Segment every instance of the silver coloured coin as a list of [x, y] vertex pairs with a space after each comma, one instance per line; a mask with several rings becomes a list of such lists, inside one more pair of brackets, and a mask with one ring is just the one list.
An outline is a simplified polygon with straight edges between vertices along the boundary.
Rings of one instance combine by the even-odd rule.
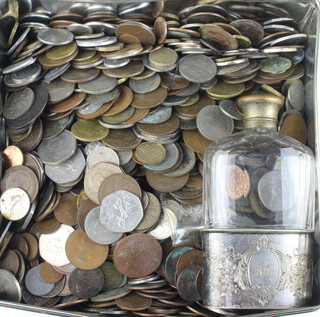
[[10, 188], [2, 193], [0, 200], [0, 209], [2, 216], [11, 221], [15, 221], [20, 220], [26, 216], [29, 210], [30, 206], [30, 200], [28, 194], [23, 190], [19, 188]]
[[79, 35], [75, 36], [75, 40], [88, 40], [100, 38], [105, 36], [106, 35], [102, 32], [96, 32], [98, 33], [93, 33], [89, 34]]
[[129, 163], [132, 158], [132, 154], [133, 154], [132, 150], [115, 150], [119, 158], [120, 166], [124, 165], [128, 163]]
[[305, 97], [304, 86], [301, 80], [298, 79], [298, 80], [293, 81], [290, 85], [288, 89], [287, 95], [287, 99], [292, 107], [296, 110], [301, 111], [303, 111], [305, 101]]
[[163, 162], [162, 162], [158, 164], [150, 165], [142, 165], [146, 168], [153, 171], [158, 172], [164, 171], [173, 168], [178, 161], [180, 154], [179, 150], [176, 144], [172, 143], [168, 144], [164, 145], [164, 146], [166, 150], [166, 156]]
[[178, 127], [182, 130], [192, 130], [197, 129], [196, 120], [195, 118], [183, 118], [179, 117], [180, 119], [180, 127]]
[[200, 83], [205, 83], [213, 79], [216, 75], [217, 71], [217, 67], [214, 61], [208, 57], [204, 55], [189, 55], [182, 58], [179, 62], [179, 71], [182, 76], [186, 79], [191, 82]]
[[222, 112], [229, 117], [235, 120], [243, 120], [243, 119], [239, 112], [236, 110], [234, 101], [229, 99], [224, 99], [226, 100], [221, 100], [219, 103], [219, 107]]
[[99, 244], [106, 245], [112, 244], [118, 240], [122, 237], [122, 233], [118, 233], [112, 232], [109, 230], [107, 228], [100, 220], [100, 207], [95, 207], [90, 211], [85, 220], [84, 228], [85, 226], [85, 231], [91, 240]]
[[123, 190], [117, 190], [104, 198], [101, 204], [100, 215], [100, 220], [110, 231], [119, 233], [130, 232], [134, 230], [143, 218], [143, 211], [141, 202], [139, 198], [135, 195], [127, 191]]
[[118, 59], [111, 59], [105, 58], [104, 61], [104, 66], [110, 68], [117, 68], [125, 66], [129, 64], [130, 60], [129, 56], [124, 58]]
[[26, 28], [24, 31], [17, 40], [10, 48], [6, 53], [7, 56], [9, 56], [14, 52], [27, 36], [31, 29], [32, 28]]
[[11, 76], [12, 80], [17, 84], [26, 85], [31, 83], [38, 79], [41, 73], [41, 66], [37, 63], [33, 63], [35, 64], [30, 65], [23, 69], [12, 73]]
[[172, 107], [161, 106], [158, 110], [146, 116], [141, 120], [140, 119], [139, 123], [143, 123], [156, 124], [162, 123], [166, 121], [171, 117], [172, 111]]
[[41, 160], [44, 164], [51, 165], [56, 165], [60, 164], [64, 162], [74, 155], [76, 151], [77, 147], [77, 143], [75, 138], [71, 132], [66, 130], [59, 135], [51, 139], [42, 141], [38, 148], [38, 153]]
[[66, 254], [65, 247], [66, 242], [69, 236], [74, 230], [71, 226], [69, 226], [62, 224], [55, 232], [47, 234], [41, 234], [39, 241], [39, 248], [40, 256], [47, 262], [52, 265], [57, 267], [66, 265], [71, 263], [70, 262]]
[[71, 64], [70, 63], [66, 63], [66, 64], [59, 66], [49, 70], [45, 75], [44, 78], [44, 82], [49, 83], [60, 76], [61, 75], [70, 68]]
[[109, 92], [113, 90], [117, 85], [117, 80], [114, 78], [108, 77], [103, 74], [101, 74], [96, 78], [90, 81], [82, 83], [77, 84], [81, 90], [82, 91], [89, 94], [101, 94]]
[[144, 9], [150, 6], [150, 3], [148, 2], [140, 2], [142, 3], [124, 4], [120, 5], [118, 9], [119, 11], [119, 16], [124, 15], [135, 12], [136, 11]]
[[22, 90], [14, 92], [6, 101], [3, 108], [3, 116], [7, 119], [16, 119], [25, 114], [31, 107], [34, 101], [35, 97], [33, 90], [27, 87]]
[[203, 90], [208, 90], [214, 87], [216, 84], [218, 80], [217, 77], [214, 77], [213, 79], [205, 83], [201, 84], [201, 87], [199, 87]]
[[101, 65], [103, 63], [103, 59], [101, 57], [101, 59], [91, 64], [83, 65], [73, 65], [73, 68], [76, 69], [90, 69], [97, 66]]
[[132, 158], [129, 162], [123, 165], [121, 165], [121, 167], [126, 174], [129, 174], [136, 166], [137, 165], [133, 159]]
[[113, 36], [115, 35], [116, 27], [114, 24], [97, 21], [91, 21], [84, 24], [90, 26], [94, 31], [95, 32], [102, 32], [106, 35]]
[[92, 94], [87, 96], [85, 101], [92, 105], [98, 105], [102, 106], [104, 104], [116, 99], [120, 94], [121, 91], [117, 85], [115, 88], [108, 92], [100, 94]]
[[49, 45], [60, 46], [68, 44], [72, 42], [74, 38], [74, 37], [73, 33], [65, 29], [59, 28], [51, 28], [44, 30], [40, 31], [37, 35], [38, 40], [45, 44]]
[[74, 24], [70, 24], [67, 28], [67, 30], [71, 32], [75, 35], [80, 35], [91, 34], [93, 33], [93, 29], [88, 25], [76, 23], [72, 23]]
[[271, 42], [270, 43], [269, 45], [272, 46], [277, 46], [296, 45], [303, 45], [307, 40], [307, 35], [305, 34], [292, 34], [294, 35], [290, 35], [282, 37]]
[[148, 93], [153, 91], [159, 87], [161, 82], [161, 78], [159, 74], [157, 73], [156, 73], [150, 77], [145, 79], [137, 80], [131, 78], [129, 81], [129, 86], [134, 92], [139, 93]]
[[32, 57], [29, 57], [17, 63], [12, 64], [4, 68], [2, 71], [3, 74], [7, 74], [15, 72], [23, 69], [30, 65], [31, 65], [36, 62], [37, 59]]
[[110, 148], [103, 146], [105, 147], [99, 147], [95, 149], [88, 155], [87, 160], [87, 168], [89, 169], [96, 164], [102, 162], [111, 163], [117, 165], [120, 163], [119, 158], [116, 152]]
[[59, 102], [71, 96], [75, 89], [75, 84], [73, 83], [68, 83], [63, 81], [59, 78], [58, 78], [49, 83], [43, 83], [43, 86], [48, 90], [49, 98], [48, 103], [50, 104], [54, 104]]
[[1, 300], [13, 302], [20, 302], [22, 297], [22, 294], [20, 285], [18, 281], [14, 275], [10, 272], [6, 270], [2, 269], [0, 269], [0, 282], [1, 296]]
[[40, 266], [38, 265], [29, 270], [26, 275], [25, 278], [25, 285], [28, 291], [32, 294], [36, 296], [43, 296], [49, 294], [53, 289], [55, 284], [53, 283], [48, 283], [43, 280], [40, 275]]
[[86, 145], [84, 149], [84, 154], [85, 154], [87, 158], [89, 154], [95, 149], [101, 147], [105, 147], [105, 146], [102, 142], [98, 141], [94, 141], [96, 142], [91, 142]]
[[101, 11], [101, 12], [105, 11], [110, 12], [117, 13], [116, 6], [104, 4], [93, 4], [88, 7], [83, 14], [85, 15], [89, 15], [95, 13], [97, 11]]
[[162, 213], [160, 217], [159, 221], [157, 225], [154, 229], [149, 232], [149, 234], [158, 240], [163, 240], [168, 238], [172, 236], [176, 230], [178, 221], [176, 216], [174, 212], [170, 209], [166, 207], [162, 207]]
[[102, 106], [102, 104], [91, 104], [85, 103], [83, 106], [78, 109], [79, 113], [83, 115], [86, 115], [94, 113], [99, 110]]
[[[187, 96], [191, 96], [195, 94], [199, 91], [200, 87], [200, 84], [196, 83], [194, 83], [190, 82], [188, 86], [176, 95], [177, 96], [182, 97]], [[217, 80], [216, 78], [215, 80]]]
[[227, 136], [231, 135], [234, 129], [234, 124], [233, 120], [222, 112], [218, 106], [207, 106], [202, 108], [198, 114], [196, 120], [197, 127], [200, 133], [207, 139], [216, 142]]
[[109, 291], [103, 292], [96, 296], [90, 298], [90, 301], [95, 302], [101, 302], [110, 301], [124, 296], [130, 293], [132, 291], [125, 287], [121, 287]]
[[105, 37], [101, 37], [94, 39], [85, 39], [87, 40], [77, 39], [76, 42], [78, 47], [85, 47], [83, 48], [92, 47], [96, 47], [105, 46], [113, 44], [117, 42], [117, 38], [113, 36], [103, 36]]
[[168, 96], [164, 102], [162, 104], [165, 106], [178, 106], [183, 104], [187, 102], [190, 98], [190, 96], [181, 96], [171, 95], [173, 96]]
[[[143, 60], [142, 60], [145, 67], [151, 70], [159, 73], [160, 72], [168, 72], [175, 69], [176, 68], [176, 64], [173, 65], [169, 67], [161, 68], [157, 68], [150, 64], [149, 57], [147, 55], [143, 55]], [[143, 49], [142, 47], [142, 49], [141, 52]]]
[[104, 127], [112, 129], [124, 129], [129, 128], [135, 125], [133, 124], [135, 123], [125, 125], [117, 124], [110, 124], [106, 123], [100, 119], [98, 123]]

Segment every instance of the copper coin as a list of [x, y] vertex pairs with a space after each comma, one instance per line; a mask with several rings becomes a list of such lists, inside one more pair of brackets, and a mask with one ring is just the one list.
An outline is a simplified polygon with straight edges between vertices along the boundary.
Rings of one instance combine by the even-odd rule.
[[64, 275], [68, 276], [77, 268], [71, 263], [61, 266], [54, 266], [55, 269], [62, 274], [64, 274]]
[[129, 34], [123, 34], [118, 37], [119, 42], [121, 42], [125, 44], [141, 44], [141, 43], [140, 39], [136, 37]]
[[21, 235], [26, 241], [28, 245], [29, 250], [27, 258], [28, 261], [32, 261], [33, 260], [38, 256], [39, 250], [39, 246], [38, 241], [35, 237], [35, 236], [30, 233], [22, 233]]
[[92, 113], [86, 114], [81, 113], [79, 109], [78, 111], [77, 109], [76, 114], [79, 118], [86, 119], [95, 119], [101, 116], [111, 108], [116, 100], [117, 99], [115, 99], [110, 102], [104, 104], [96, 111]]
[[99, 191], [99, 200], [101, 203], [103, 199], [108, 195], [118, 190], [125, 190], [137, 196], [141, 199], [142, 194], [140, 186], [136, 180], [132, 177], [126, 174], [118, 173], [117, 173], [107, 177], [102, 183], [100, 186]]
[[24, 238], [19, 234], [15, 234], [10, 241], [9, 246], [9, 248], [17, 250], [22, 254], [25, 259], [28, 257], [29, 249], [28, 243], [27, 242], [25, 238]]
[[51, 233], [55, 231], [59, 228], [61, 224], [54, 216], [50, 216], [41, 221], [37, 223], [37, 228], [40, 234], [46, 234]]
[[302, 115], [298, 113], [291, 113], [286, 115], [281, 126], [280, 131], [280, 132], [297, 140], [304, 144], [306, 144], [307, 138], [307, 129], [305, 121]]
[[40, 275], [43, 280], [48, 283], [56, 283], [60, 281], [62, 279], [63, 275], [63, 274], [57, 271], [53, 266], [46, 262], [44, 262], [40, 264]]
[[183, 133], [183, 139], [185, 144], [193, 151], [197, 153], [204, 154], [205, 151], [207, 147], [211, 145], [212, 141], [206, 139], [202, 136], [198, 130], [184, 130]]
[[132, 77], [142, 73], [144, 69], [144, 66], [142, 62], [133, 60], [127, 65], [122, 67], [109, 69], [104, 69], [103, 72], [106, 76], [114, 78]]
[[250, 178], [249, 174], [247, 170], [243, 169], [236, 165], [230, 165], [227, 167], [226, 176], [226, 183], [225, 185], [227, 196], [235, 200], [239, 199], [243, 197], [247, 197], [249, 194], [251, 186], [250, 182]]
[[19, 257], [16, 252], [15, 252], [12, 250], [6, 250], [1, 257], [0, 262], [0, 269], [4, 269], [10, 272], [15, 275], [18, 273], [20, 265]]
[[134, 149], [141, 143], [141, 139], [140, 139], [134, 134], [133, 130], [129, 128], [130, 129], [110, 129], [109, 132], [108, 136], [103, 139], [102, 142], [105, 145], [113, 149], [118, 150], [125, 150]]
[[127, 34], [131, 35], [140, 39], [141, 43], [144, 45], [154, 45], [155, 43], [155, 36], [151, 28], [146, 25], [142, 23], [136, 22], [125, 22], [127, 23], [123, 23], [118, 26], [116, 32], [116, 36], [119, 37], [120, 35]]
[[135, 56], [143, 51], [143, 48], [141, 44], [131, 44], [127, 45], [123, 48], [117, 51], [109, 53], [106, 53], [102, 52], [101, 56], [105, 58], [116, 59]]
[[189, 84], [189, 81], [184, 78], [180, 76], [176, 76], [168, 72], [169, 73], [161, 73], [161, 86], [164, 88], [174, 90], [178, 90], [186, 88]]
[[95, 296], [99, 293], [102, 288], [104, 280], [104, 276], [100, 269], [96, 268], [91, 270], [85, 270], [77, 269], [73, 271], [68, 282], [69, 287], [72, 294], [80, 298], [89, 298]]
[[180, 275], [178, 276], [177, 283], [176, 282], [178, 292], [182, 299], [189, 302], [195, 302], [201, 300], [201, 297], [198, 291], [197, 283], [198, 277], [201, 271], [201, 266], [195, 265], [191, 265], [182, 271]]
[[150, 170], [146, 170], [146, 178], [150, 186], [154, 189], [161, 192], [168, 193], [176, 191], [182, 188], [187, 183], [189, 176], [189, 174], [184, 175], [179, 177], [169, 177], [159, 173], [154, 172]]
[[153, 108], [163, 103], [167, 97], [167, 90], [164, 88], [160, 87], [151, 92], [142, 94], [143, 93], [134, 93], [133, 99], [131, 105], [136, 108], [139, 109], [148, 109]]
[[8, 146], [4, 149], [2, 154], [3, 156], [3, 161], [5, 168], [9, 168], [9, 167], [22, 165], [24, 160], [23, 152], [16, 146], [15, 145], [12, 145]]
[[162, 258], [162, 249], [159, 243], [156, 239], [151, 236], [144, 234], [135, 234], [127, 237], [123, 239], [119, 242], [115, 248], [113, 256], [115, 265], [118, 270], [123, 274], [133, 278], [140, 278], [148, 275], [154, 272], [159, 266], [161, 262]]
[[200, 250], [192, 249], [194, 250], [190, 250], [181, 255], [177, 261], [176, 266], [176, 273], [178, 277], [182, 271], [186, 268], [192, 265], [195, 265], [202, 266], [203, 260], [203, 255], [201, 251]]
[[135, 292], [131, 292], [123, 297], [115, 299], [115, 303], [119, 308], [131, 311], [138, 311], [148, 309], [152, 304], [152, 299], [144, 297], [143, 297]]
[[90, 239], [82, 229], [76, 229], [68, 238], [66, 244], [66, 253], [69, 260], [74, 265], [79, 269], [84, 270], [93, 270], [101, 266], [103, 262], [107, 259], [109, 251], [109, 245], [101, 245], [94, 242]]
[[201, 109], [209, 105], [215, 106], [215, 101], [207, 96], [206, 95], [199, 97], [199, 101], [198, 101], [194, 104], [190, 106], [185, 107], [183, 106], [176, 106], [174, 107], [176, 112], [177, 113], [183, 116], [190, 118], [195, 118]]
[[62, 80], [69, 83], [81, 83], [89, 81], [95, 79], [100, 74], [100, 70], [95, 68], [92, 68], [83, 70], [79, 69], [69, 68], [67, 71], [60, 76], [61, 80]]
[[85, 219], [89, 212], [94, 208], [98, 206], [99, 205], [89, 199], [87, 199], [79, 206], [77, 214], [77, 220], [80, 227], [84, 230], [85, 230], [84, 223], [85, 223]]
[[55, 283], [54, 287], [51, 292], [44, 296], [42, 297], [47, 298], [53, 298], [59, 295], [63, 290], [64, 289], [67, 278], [64, 276], [56, 283]]
[[57, 219], [63, 224], [69, 225], [72, 226], [77, 224], [78, 223], [77, 218], [77, 196], [74, 195], [70, 193], [66, 193], [62, 195], [58, 204], [54, 210], [54, 214]]
[[75, 93], [66, 99], [53, 105], [49, 106], [49, 111], [53, 113], [63, 113], [69, 111], [73, 109], [79, 105], [83, 102], [86, 96], [86, 94], [82, 92], [77, 92]]
[[[64, 298], [70, 301], [63, 302], [62, 301], [58, 304], [53, 306], [52, 308], [57, 309], [61, 309], [66, 308], [83, 303], [85, 303], [89, 301], [89, 299], [87, 298], [82, 299], [78, 299], [78, 297], [73, 295], [70, 295], [65, 297]], [[70, 297], [70, 300], [69, 299]]]

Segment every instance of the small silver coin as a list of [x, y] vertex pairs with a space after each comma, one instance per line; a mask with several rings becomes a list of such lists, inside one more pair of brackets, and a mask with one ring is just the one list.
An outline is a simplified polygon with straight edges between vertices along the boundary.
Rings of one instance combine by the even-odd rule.
[[91, 21], [84, 24], [85, 25], [90, 26], [93, 30], [95, 32], [102, 32], [106, 35], [112, 36], [115, 35], [116, 27], [114, 24], [97, 21]]
[[60, 76], [69, 69], [71, 65], [70, 63], [66, 63], [66, 64], [50, 69], [45, 75], [44, 78], [44, 82], [50, 83], [52, 81]]
[[13, 302], [19, 302], [21, 301], [22, 295], [21, 288], [19, 283], [15, 276], [10, 272], [6, 270], [0, 269], [0, 282], [1, 296], [1, 300]]
[[96, 47], [105, 46], [113, 44], [117, 42], [117, 38], [113, 36], [103, 36], [105, 37], [101, 37], [94, 39], [77, 39], [76, 42], [78, 47], [85, 47], [83, 48], [92, 47]]
[[117, 80], [114, 78], [108, 77], [103, 74], [101, 74], [96, 78], [90, 81], [83, 83], [79, 83], [78, 85], [80, 90], [86, 93], [91, 94], [101, 94], [109, 92], [114, 89], [117, 85]]
[[29, 57], [17, 63], [12, 64], [4, 68], [2, 71], [3, 74], [7, 74], [15, 72], [23, 69], [30, 65], [31, 65], [36, 62], [36, 58], [30, 57]]
[[67, 28], [67, 30], [71, 32], [75, 35], [80, 35], [91, 34], [93, 33], [93, 29], [88, 25], [76, 23], [72, 23], [74, 24], [70, 24]]
[[16, 83], [19, 84], [26, 85], [31, 83], [38, 79], [41, 73], [41, 67], [38, 63], [34, 63], [21, 70], [14, 72], [11, 75], [12, 80]]
[[172, 107], [161, 106], [158, 110], [146, 116], [141, 120], [140, 119], [139, 123], [143, 123], [156, 124], [162, 123], [166, 121], [171, 117], [172, 113]]
[[121, 91], [117, 85], [115, 88], [108, 92], [100, 94], [91, 94], [86, 97], [86, 102], [87, 102], [92, 105], [98, 105], [102, 106], [104, 104], [116, 99], [120, 94]]
[[109, 59], [105, 58], [104, 61], [104, 66], [110, 68], [119, 68], [125, 66], [130, 63], [130, 58], [128, 57], [124, 57], [126, 58], [116, 59]]
[[124, 287], [120, 287], [109, 291], [103, 292], [96, 296], [90, 298], [90, 301], [95, 302], [104, 302], [113, 300], [124, 296], [130, 293], [132, 291]]
[[76, 151], [77, 145], [76, 139], [70, 131], [66, 130], [59, 135], [51, 139], [42, 141], [38, 148], [38, 153], [41, 160], [44, 164], [51, 165], [56, 165], [60, 164], [64, 162], [74, 155]]
[[44, 281], [41, 277], [40, 272], [40, 267], [39, 265], [30, 269], [27, 273], [25, 277], [25, 285], [28, 291], [32, 294], [36, 296], [43, 296], [49, 294], [53, 289], [55, 284], [53, 283], [48, 283]]
[[236, 110], [234, 101], [229, 99], [224, 99], [226, 100], [222, 100], [219, 102], [219, 106], [222, 112], [229, 117], [235, 120], [241, 120], [243, 119], [239, 112]]
[[60, 46], [68, 44], [72, 42], [74, 38], [74, 34], [69, 31], [65, 29], [59, 28], [51, 28], [40, 31], [37, 35], [38, 40], [45, 44], [49, 45]]
[[67, 83], [58, 78], [49, 83], [43, 83], [43, 86], [48, 90], [49, 98], [48, 103], [50, 104], [54, 104], [59, 102], [71, 96], [75, 89], [75, 84], [73, 83]]
[[182, 58], [179, 62], [179, 72], [183, 77], [191, 82], [198, 83], [205, 83], [213, 79], [216, 75], [217, 71], [217, 67], [214, 61], [208, 57], [204, 55], [190, 55]]
[[127, 191], [123, 190], [118, 190], [110, 194], [105, 197], [102, 202], [100, 212], [100, 219], [103, 224], [111, 231], [120, 233], [129, 232], [133, 231], [141, 221], [143, 216], [143, 211], [141, 202], [139, 198], [135, 195]]
[[279, 38], [270, 42], [269, 46], [278, 46], [295, 45], [303, 45], [307, 40], [307, 35], [305, 34], [292, 34], [294, 35], [290, 35]]
[[157, 73], [155, 73], [155, 74], [148, 78], [140, 80], [136, 80], [131, 78], [129, 81], [129, 86], [134, 92], [139, 93], [148, 93], [153, 91], [159, 87], [161, 82], [161, 78], [159, 74]]
[[196, 83], [194, 83], [190, 82], [188, 86], [176, 95], [177, 96], [182, 97], [187, 96], [191, 96], [195, 94], [199, 91], [200, 87], [200, 84]]
[[96, 142], [91, 142], [86, 145], [84, 149], [84, 154], [85, 154], [87, 158], [91, 152], [97, 148], [101, 147], [105, 147], [105, 146], [102, 142], [98, 141], [94, 141]]
[[31, 29], [32, 28], [26, 28], [24, 31], [17, 40], [6, 53], [7, 56], [10, 56], [19, 46], [27, 36]]
[[7, 119], [11, 120], [16, 119], [25, 114], [31, 107], [34, 101], [35, 97], [33, 90], [27, 87], [22, 90], [14, 92], [6, 101], [3, 108], [3, 116]]
[[77, 35], [75, 36], [75, 40], [88, 40], [100, 38], [104, 36], [105, 34], [102, 32], [98, 32], [94, 33], [81, 35]]
[[0, 209], [2, 216], [11, 221], [15, 221], [20, 220], [26, 216], [29, 210], [30, 206], [30, 200], [28, 194], [23, 190], [19, 188], [10, 188], [2, 193], [0, 200]]
[[164, 102], [162, 104], [165, 106], [178, 106], [183, 104], [187, 102], [190, 98], [190, 96], [181, 96], [171, 95], [173, 96], [168, 96]]
[[129, 163], [132, 158], [132, 150], [116, 150], [116, 152], [119, 158], [120, 162], [120, 166], [122, 166], [128, 163]]
[[114, 243], [122, 237], [122, 233], [118, 233], [112, 232], [109, 230], [107, 228], [100, 220], [100, 207], [95, 207], [90, 211], [85, 220], [85, 231], [90, 239], [98, 244], [107, 245]]
[[89, 169], [95, 165], [96, 164], [102, 162], [111, 163], [117, 165], [120, 163], [119, 158], [116, 152], [110, 148], [103, 146], [104, 147], [99, 147], [91, 151], [87, 158], [87, 168]]
[[287, 99], [290, 104], [295, 110], [302, 111], [304, 107], [305, 101], [305, 97], [304, 86], [301, 80], [294, 80], [290, 85], [288, 89], [287, 95]]

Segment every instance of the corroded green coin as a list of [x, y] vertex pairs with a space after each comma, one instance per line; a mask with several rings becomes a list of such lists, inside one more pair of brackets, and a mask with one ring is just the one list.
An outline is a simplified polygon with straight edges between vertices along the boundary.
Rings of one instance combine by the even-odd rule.
[[279, 74], [283, 73], [287, 70], [292, 66], [292, 63], [290, 59], [282, 57], [270, 57], [261, 61], [261, 63], [262, 67], [261, 67], [260, 71], [273, 74]]
[[100, 125], [98, 120], [94, 119], [89, 120], [85, 119], [86, 120], [80, 120], [73, 124], [71, 131], [75, 138], [78, 140], [86, 142], [92, 142], [101, 140], [107, 136], [109, 132], [109, 129], [104, 127]]

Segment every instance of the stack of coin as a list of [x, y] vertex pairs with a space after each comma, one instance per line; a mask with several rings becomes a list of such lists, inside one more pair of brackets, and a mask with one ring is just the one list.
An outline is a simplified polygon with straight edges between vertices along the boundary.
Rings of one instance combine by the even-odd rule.
[[[177, 230], [201, 214], [203, 155], [209, 145], [243, 129], [242, 116], [237, 109], [237, 98], [242, 94], [265, 93], [285, 99], [285, 108], [278, 123], [280, 131], [314, 148], [314, 122], [307, 117], [311, 103], [305, 90], [310, 89], [310, 83], [304, 84], [302, 78], [309, 70], [304, 68], [306, 34], [299, 30], [299, 23], [280, 5], [261, 3], [240, 4], [233, 1], [199, 4], [180, 8], [172, 1], [122, 4], [72, 4], [68, 10], [58, 13], [42, 8], [20, 10], [19, 27], [8, 33], [6, 55], [12, 64], [3, 66], [1, 80], [7, 93], [3, 105], [3, 116], [0, 122], [0, 141], [5, 172], [1, 183], [4, 204], [1, 211], [3, 233], [0, 240], [0, 273], [14, 290], [13, 300], [20, 301], [22, 283], [22, 299], [27, 304], [65, 308], [80, 304], [83, 311], [104, 314], [126, 314], [130, 311], [139, 316], [192, 315], [211, 315], [199, 305], [189, 303], [200, 300], [200, 250], [185, 245], [161, 253], [158, 243], [174, 237]], [[231, 172], [241, 175], [242, 197], [238, 199], [231, 191], [230, 198], [235, 200], [235, 210], [230, 212], [230, 218], [241, 223], [241, 216], [250, 214], [253, 224], [276, 220], [276, 206], [268, 205], [268, 178], [271, 173], [278, 173], [279, 162], [272, 152], [267, 157], [238, 155], [236, 165], [228, 166]], [[12, 199], [17, 194], [24, 208], [16, 208]], [[131, 252], [127, 266], [122, 254], [123, 249]], [[134, 239], [146, 239], [141, 244]], [[147, 242], [150, 247], [141, 250]]]

